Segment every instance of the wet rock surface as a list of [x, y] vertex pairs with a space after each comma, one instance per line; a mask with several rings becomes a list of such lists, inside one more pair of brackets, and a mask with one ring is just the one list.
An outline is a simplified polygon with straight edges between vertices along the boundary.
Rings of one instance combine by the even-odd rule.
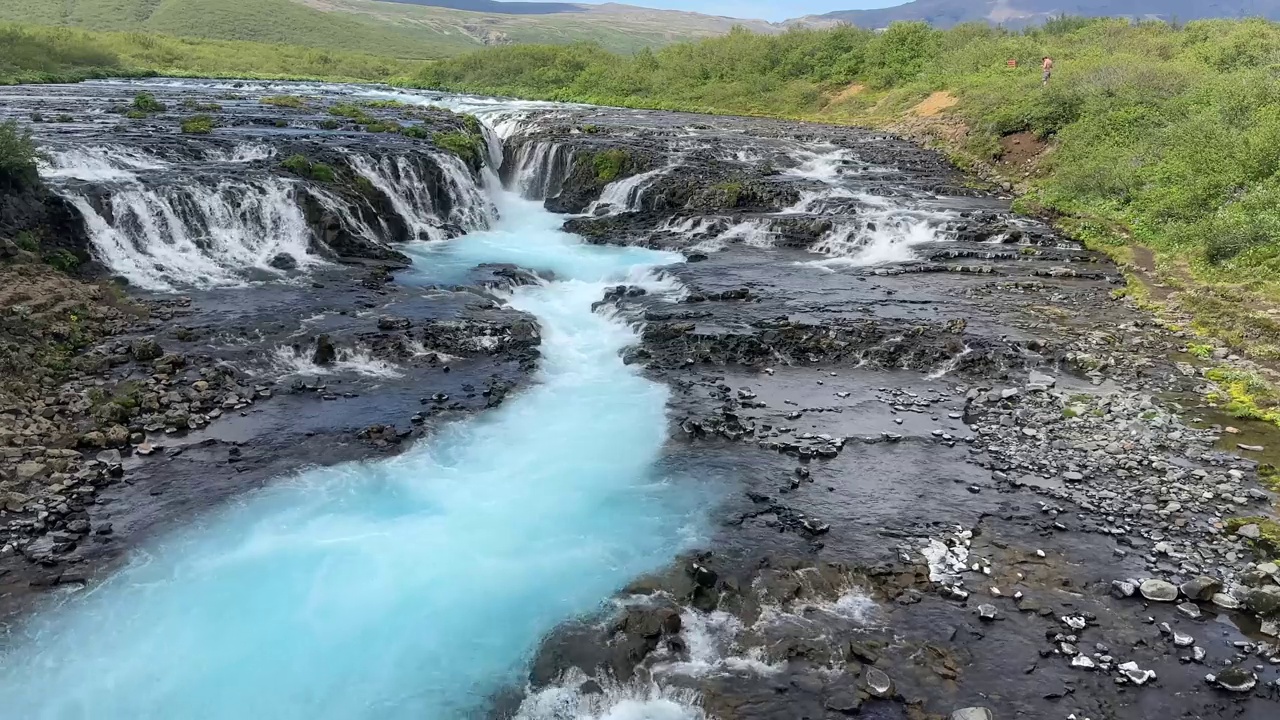
[[[668, 465], [718, 490], [712, 533], [692, 551], [624, 588], [600, 615], [567, 623], [541, 641], [526, 678], [532, 693], [559, 687], [590, 696], [657, 686], [688, 690], [709, 718], [742, 718], [1273, 717], [1280, 692], [1280, 576], [1264, 531], [1274, 497], [1258, 459], [1239, 456], [1236, 445], [1277, 446], [1273, 431], [1244, 423], [1248, 437], [1224, 432], [1226, 419], [1204, 405], [1205, 371], [1182, 352], [1189, 340], [1116, 296], [1122, 280], [1113, 266], [1044, 226], [1010, 214], [1007, 198], [974, 186], [937, 155], [875, 132], [767, 121], [611, 110], [525, 111], [505, 146], [504, 179], [555, 210], [582, 213], [565, 224], [592, 243], [676, 249], [690, 261], [665, 270], [682, 289], [678, 303], [620, 282], [596, 303], [645, 327], [625, 359], [671, 388]], [[408, 140], [320, 129], [320, 116], [227, 101], [226, 124], [254, 132], [283, 114], [292, 126], [335, 136], [271, 137], [276, 152], [255, 170], [283, 178], [278, 153], [300, 151], [334, 169], [349, 202], [301, 211], [312, 256], [360, 263], [292, 267], [272, 252], [263, 263], [295, 280], [160, 294], [133, 292], [129, 311], [104, 307], [79, 283], [80, 307], [97, 307], [70, 375], [36, 374], [0, 405], [0, 614], [19, 612], [50, 585], [84, 585], [142, 539], [298, 467], [392, 454], [445, 422], [503, 403], [536, 369], [541, 332], [531, 318], [506, 306], [502, 293], [549, 276], [543, 268], [483, 265], [456, 284], [416, 282], [402, 269], [418, 236], [456, 236], [466, 216], [415, 229], [385, 191], [369, 192], [352, 152], [430, 190], [447, 184], [440, 165], [397, 161], [391, 146]], [[46, 322], [4, 325], [9, 348], [28, 346], [19, 326], [62, 339], [70, 305], [38, 307]], [[528, 697], [523, 683], [495, 695], [491, 715], [510, 718]], [[215, 139], [166, 139], [183, 152]], [[376, 228], [377, 252], [362, 244], [360, 226]]]
[[[590, 242], [677, 249], [691, 262], [668, 269], [686, 290], [677, 304], [616, 288], [602, 302], [645, 324], [641, 342], [626, 357], [672, 387], [673, 462], [706, 478], [726, 478], [717, 531], [704, 550], [624, 589], [614, 619], [567, 624], [545, 641], [530, 677], [533, 687], [572, 687], [575, 678], [617, 678], [696, 690], [709, 717], [727, 718], [831, 717], [1268, 717], [1276, 711], [1280, 641], [1265, 620], [1277, 595], [1261, 531], [1232, 517], [1272, 516], [1273, 493], [1258, 479], [1258, 463], [1224, 451], [1221, 415], [1204, 404], [1205, 368], [1186, 362], [1184, 334], [1162, 326], [1113, 293], [1121, 281], [1112, 265], [1041, 225], [1009, 215], [1006, 199], [969, 187], [935, 155], [870, 133], [803, 126], [780, 138], [772, 122], [584, 112], [542, 124], [528, 142], [550, 157], [573, 156], [612, 137], [647, 168], [676, 168], [602, 193], [623, 205], [574, 202], [585, 214], [565, 224]], [[703, 191], [729, 182], [772, 190], [738, 199]], [[493, 715], [508, 716], [515, 705], [498, 702]]]

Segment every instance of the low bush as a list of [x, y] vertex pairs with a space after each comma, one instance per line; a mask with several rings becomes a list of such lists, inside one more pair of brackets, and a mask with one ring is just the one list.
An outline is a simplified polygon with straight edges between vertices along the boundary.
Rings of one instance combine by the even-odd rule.
[[37, 163], [41, 158], [41, 154], [29, 130], [18, 125], [16, 121], [0, 122], [0, 186], [19, 187], [38, 182], [38, 172]]
[[185, 134], [211, 134], [216, 125], [215, 119], [209, 115], [201, 114], [192, 116], [183, 120], [180, 124], [181, 132]]

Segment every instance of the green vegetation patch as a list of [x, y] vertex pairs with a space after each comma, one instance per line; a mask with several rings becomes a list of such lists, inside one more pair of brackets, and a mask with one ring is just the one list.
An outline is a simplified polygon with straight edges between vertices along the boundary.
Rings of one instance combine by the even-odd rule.
[[301, 177], [313, 180], [318, 182], [331, 183], [336, 181], [336, 175], [332, 166], [319, 162], [314, 162], [302, 154], [295, 154], [281, 162], [281, 167]]
[[474, 167], [482, 163], [484, 155], [484, 146], [483, 139], [473, 134], [459, 131], [447, 131], [443, 132], [436, 132], [432, 137], [432, 142], [438, 147], [456, 155], [468, 164]]
[[210, 134], [216, 126], [215, 120], [212, 116], [204, 114], [201, 114], [192, 116], [181, 121], [180, 126], [181, 132], [185, 134]]
[[307, 102], [301, 97], [294, 95], [275, 95], [261, 98], [260, 103], [266, 105], [277, 107], [295, 109], [302, 109], [307, 107]]
[[130, 106], [132, 110], [146, 114], [158, 113], [166, 111], [167, 107], [156, 99], [151, 93], [145, 92], [141, 92], [136, 94]]
[[620, 177], [626, 168], [630, 165], [631, 157], [627, 151], [620, 149], [610, 149], [595, 153], [592, 162], [597, 180], [602, 183], [610, 183]]
[[211, 102], [203, 102], [193, 99], [188, 99], [183, 101], [182, 106], [184, 110], [195, 112], [203, 113], [222, 112], [222, 107], [220, 104]]
[[1231, 518], [1224, 524], [1229, 532], [1234, 533], [1245, 525], [1257, 525], [1260, 531], [1260, 538], [1251, 541], [1255, 548], [1266, 555], [1271, 557], [1280, 556], [1280, 523], [1268, 517], [1254, 516]]
[[59, 249], [45, 255], [43, 259], [45, 263], [57, 270], [66, 273], [71, 273], [78, 269], [81, 263], [80, 259], [72, 253], [64, 249]]
[[0, 122], [0, 187], [5, 186], [21, 187], [38, 181], [37, 161], [42, 157], [29, 130], [20, 126], [14, 121]]
[[1216, 385], [1218, 389], [1208, 395], [1209, 401], [1221, 405], [1223, 410], [1238, 418], [1262, 420], [1280, 424], [1280, 396], [1275, 388], [1258, 375], [1248, 371], [1226, 367], [1218, 367], [1207, 371], [1204, 376]]

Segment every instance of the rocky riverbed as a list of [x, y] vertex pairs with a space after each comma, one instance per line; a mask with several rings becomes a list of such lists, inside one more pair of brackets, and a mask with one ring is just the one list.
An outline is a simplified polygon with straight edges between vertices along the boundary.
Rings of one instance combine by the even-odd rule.
[[[662, 569], [635, 579], [592, 615], [570, 618], [543, 639], [519, 682], [504, 682], [485, 705], [491, 717], [601, 717], [625, 701], [681, 718], [988, 717], [1273, 717], [1280, 694], [1280, 578], [1269, 448], [1280, 440], [1270, 428], [1224, 416], [1205, 399], [1216, 389], [1186, 332], [1166, 327], [1125, 299], [1118, 269], [1042, 224], [1010, 213], [1009, 198], [961, 175], [936, 154], [875, 132], [793, 123], [406, 95], [376, 88], [171, 83], [6, 89], [6, 114], [59, 119], [36, 127], [52, 154], [44, 189], [8, 204], [3, 337], [8, 384], [0, 412], [0, 609], [18, 625], [47, 587], [89, 586], [150, 537], [299, 469], [391, 454], [467, 415], [493, 409], [536, 377], [543, 332], [535, 318], [508, 306], [510, 288], [555, 278], [553, 266], [451, 265], [434, 253], [452, 238], [489, 227], [495, 216], [482, 188], [487, 172], [564, 217], [564, 227], [593, 245], [678, 252], [687, 261], [663, 269], [666, 292], [640, 280], [612, 286], [593, 307], [642, 327], [624, 360], [670, 389], [663, 467], [716, 490], [707, 537]], [[175, 127], [199, 106], [217, 122], [210, 136], [182, 136]], [[146, 91], [167, 109], [127, 119], [118, 110]], [[59, 249], [78, 258], [73, 277], [47, 265]], [[197, 201], [213, 197], [236, 210], [220, 214]], [[18, 233], [37, 233], [35, 249], [17, 244]]]

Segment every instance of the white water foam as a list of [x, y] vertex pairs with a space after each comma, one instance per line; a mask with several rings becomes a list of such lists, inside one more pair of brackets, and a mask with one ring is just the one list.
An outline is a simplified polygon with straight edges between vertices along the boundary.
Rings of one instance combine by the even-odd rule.
[[277, 151], [274, 147], [261, 143], [243, 143], [237, 145], [229, 150], [218, 148], [209, 149], [205, 154], [206, 160], [213, 162], [226, 163], [245, 163], [266, 160], [275, 156]]
[[605, 209], [609, 215], [640, 209], [640, 202], [645, 191], [654, 179], [675, 169], [679, 164], [673, 164], [635, 175], [612, 182], [605, 187], [600, 198], [589, 206], [586, 215], [596, 215], [598, 210]]
[[67, 199], [82, 213], [99, 259], [138, 287], [166, 292], [178, 285], [201, 287], [244, 285], [246, 269], [280, 277], [284, 274], [270, 265], [269, 261], [280, 254], [291, 256], [300, 269], [324, 263], [308, 251], [311, 233], [294, 197], [296, 184], [284, 179], [272, 177], [241, 181], [222, 181], [212, 185], [150, 186], [134, 182], [115, 188], [108, 201], [112, 222], [108, 222], [86, 196], [72, 193]]
[[338, 348], [336, 361], [328, 365], [320, 365], [313, 362], [312, 349], [308, 347], [281, 346], [272, 351], [270, 373], [276, 376], [306, 376], [315, 377], [348, 374], [380, 379], [395, 379], [403, 376], [402, 372], [393, 364], [373, 356], [368, 348]]
[[107, 145], [70, 148], [62, 150], [54, 150], [47, 153], [47, 159], [40, 162], [40, 175], [50, 179], [74, 179], [94, 182], [135, 180], [137, 171], [166, 169], [170, 165], [161, 159], [148, 155], [139, 150], [119, 145]]
[[773, 247], [778, 234], [772, 230], [769, 222], [765, 220], [753, 219], [739, 222], [731, 226], [723, 232], [715, 236], [702, 241], [689, 248], [695, 251], [707, 253], [720, 251], [731, 244], [739, 244], [749, 247], [765, 249]]
[[843, 266], [865, 266], [909, 262], [915, 259], [914, 247], [925, 244], [943, 242], [949, 239], [944, 230], [944, 224], [955, 217], [951, 213], [917, 211], [900, 206], [884, 198], [860, 194], [857, 199], [865, 208], [854, 221], [840, 224], [824, 235], [810, 250], [828, 256], [827, 260], [815, 261], [809, 264], [828, 267]]
[[652, 682], [634, 681], [623, 684], [609, 678], [594, 679], [602, 691], [583, 693], [580, 687], [591, 679], [575, 668], [565, 675], [560, 681], [525, 698], [515, 716], [515, 720], [705, 720], [706, 716], [700, 705], [701, 697], [696, 691], [665, 686]]
[[405, 222], [416, 239], [436, 241], [446, 239], [447, 235], [440, 225], [440, 217], [425, 184], [407, 158], [400, 156], [385, 156], [376, 161], [363, 155], [351, 154], [349, 158], [352, 167], [388, 198], [392, 206]]

